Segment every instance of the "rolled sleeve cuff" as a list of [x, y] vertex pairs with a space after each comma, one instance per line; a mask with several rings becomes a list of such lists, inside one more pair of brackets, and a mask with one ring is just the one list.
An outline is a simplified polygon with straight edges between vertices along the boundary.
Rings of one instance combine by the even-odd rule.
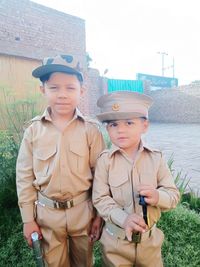
[[159, 200], [157, 206], [159, 206], [161, 208], [170, 208], [171, 204], [170, 201], [170, 197], [168, 193], [164, 191], [158, 190], [159, 194]]
[[112, 210], [110, 214], [110, 218], [112, 222], [123, 228], [123, 225], [125, 221], [128, 216], [128, 214], [123, 210], [119, 208], [116, 208]]
[[34, 219], [35, 209], [35, 205], [31, 204], [33, 205], [24, 205], [20, 207], [20, 210], [23, 223], [26, 223], [34, 221], [35, 217]]

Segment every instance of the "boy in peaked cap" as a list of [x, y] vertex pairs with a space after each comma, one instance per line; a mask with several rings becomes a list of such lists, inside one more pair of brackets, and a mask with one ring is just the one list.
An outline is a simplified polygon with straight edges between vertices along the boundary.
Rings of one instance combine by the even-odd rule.
[[35, 69], [32, 73], [34, 77], [39, 78], [42, 84], [40, 89], [48, 102], [48, 106], [43, 114], [32, 119], [29, 126], [25, 131], [19, 152], [16, 169], [17, 178], [17, 188], [19, 205], [24, 226], [24, 236], [30, 246], [32, 245], [31, 240], [31, 234], [36, 231], [40, 235], [44, 252], [44, 258], [47, 266], [54, 267], [88, 267], [92, 265], [92, 256], [91, 241], [95, 241], [99, 238], [101, 225], [101, 220], [94, 212], [91, 200], [91, 190], [94, 168], [97, 157], [104, 147], [103, 138], [96, 124], [83, 116], [77, 108], [81, 96], [83, 92], [83, 76], [80, 70], [78, 61], [72, 55], [61, 55], [44, 59], [43, 65]]
[[151, 148], [142, 143], [141, 137], [148, 129], [148, 111], [152, 103], [152, 99], [145, 95], [133, 92], [123, 92], [125, 91], [108, 94], [103, 96], [98, 100], [97, 104], [102, 112], [96, 116], [100, 121], [106, 123], [107, 130], [113, 145], [111, 149], [102, 152], [97, 162], [93, 187], [93, 203], [96, 208], [105, 221], [102, 235], [100, 240], [102, 244], [103, 252], [103, 266], [126, 267], [130, 266], [157, 267], [163, 266], [161, 254], [161, 247], [163, 242], [164, 236], [161, 230], [155, 226], [160, 217], [162, 211], [170, 210], [176, 206], [179, 200], [179, 193], [175, 185], [169, 169], [160, 151]]

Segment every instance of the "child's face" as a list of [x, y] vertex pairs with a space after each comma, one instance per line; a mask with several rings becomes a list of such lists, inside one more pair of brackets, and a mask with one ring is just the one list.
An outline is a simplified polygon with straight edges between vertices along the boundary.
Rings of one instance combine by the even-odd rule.
[[51, 108], [52, 114], [55, 118], [61, 117], [65, 117], [66, 119], [70, 119], [73, 117], [74, 111], [78, 104], [79, 104], [80, 96], [82, 95], [83, 91], [83, 90], [80, 83], [78, 79], [75, 75], [72, 75], [64, 73], [56, 72], [51, 75], [48, 81], [45, 82], [43, 86], [41, 86], [41, 90], [42, 92], [45, 96], [47, 100], [48, 104]]
[[137, 149], [141, 139], [141, 135], [147, 131], [148, 127], [148, 121], [144, 119], [138, 118], [131, 118], [133, 119], [121, 120], [116, 120], [108, 123], [107, 126], [107, 130], [109, 135], [112, 142], [112, 143], [121, 148], [126, 152], [129, 154], [129, 153], [133, 152]]

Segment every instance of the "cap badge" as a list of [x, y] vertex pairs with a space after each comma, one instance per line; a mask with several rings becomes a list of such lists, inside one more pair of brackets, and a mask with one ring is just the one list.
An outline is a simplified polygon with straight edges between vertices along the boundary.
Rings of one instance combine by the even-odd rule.
[[119, 111], [120, 107], [121, 106], [117, 103], [114, 103], [112, 106], [112, 110], [115, 111]]

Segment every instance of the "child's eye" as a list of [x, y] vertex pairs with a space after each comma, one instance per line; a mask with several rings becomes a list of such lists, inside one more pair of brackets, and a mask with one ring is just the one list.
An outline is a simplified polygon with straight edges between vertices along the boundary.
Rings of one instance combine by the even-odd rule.
[[132, 121], [127, 121], [126, 124], [129, 125], [133, 125], [135, 123]]
[[119, 125], [115, 122], [112, 122], [107, 125], [110, 127], [117, 127]]
[[50, 86], [49, 89], [52, 90], [57, 90], [57, 87], [55, 86]]
[[71, 87], [67, 87], [67, 90], [75, 90], [75, 87], [69, 86]]

